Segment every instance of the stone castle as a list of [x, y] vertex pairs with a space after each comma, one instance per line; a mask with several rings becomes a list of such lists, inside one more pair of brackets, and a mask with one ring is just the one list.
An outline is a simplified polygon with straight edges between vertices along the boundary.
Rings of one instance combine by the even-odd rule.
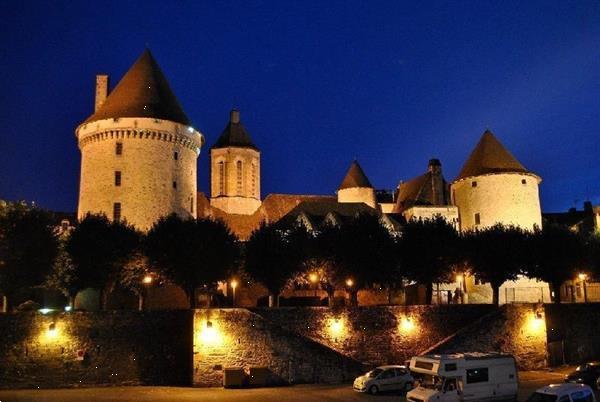
[[490, 131], [485, 132], [454, 181], [450, 184], [444, 179], [440, 161], [432, 158], [424, 175], [400, 183], [395, 192], [375, 191], [358, 161], [353, 161], [335, 196], [274, 194], [261, 198], [261, 174], [260, 151], [241, 121], [239, 111], [233, 110], [224, 131], [210, 149], [210, 194], [197, 192], [197, 159], [205, 142], [203, 134], [191, 125], [150, 51], [146, 50], [110, 93], [107, 75], [97, 75], [95, 110], [75, 131], [82, 157], [78, 217], [83, 217], [87, 212], [102, 213], [113, 219], [123, 219], [141, 229], [148, 230], [159, 217], [172, 213], [185, 217], [215, 216], [225, 221], [243, 240], [263, 221], [272, 222], [282, 219], [301, 219], [311, 227], [325, 221], [336, 221], [363, 211], [380, 215], [390, 227], [397, 227], [404, 220], [442, 215], [463, 231], [496, 223], [513, 224], [529, 229], [542, 224], [538, 187], [541, 178], [529, 171], [506, 149]]

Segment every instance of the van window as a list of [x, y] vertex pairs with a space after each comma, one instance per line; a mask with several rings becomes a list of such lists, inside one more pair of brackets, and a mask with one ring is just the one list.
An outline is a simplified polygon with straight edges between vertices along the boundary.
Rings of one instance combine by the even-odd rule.
[[456, 371], [457, 369], [457, 364], [455, 363], [448, 363], [446, 364], [445, 365], [445, 371]]
[[488, 368], [478, 368], [476, 369], [470, 369], [466, 370], [466, 380], [467, 384], [479, 383], [484, 382], [488, 382]]
[[416, 361], [415, 364], [415, 368], [418, 368], [427, 370], [431, 370], [433, 367], [433, 363], [420, 361]]

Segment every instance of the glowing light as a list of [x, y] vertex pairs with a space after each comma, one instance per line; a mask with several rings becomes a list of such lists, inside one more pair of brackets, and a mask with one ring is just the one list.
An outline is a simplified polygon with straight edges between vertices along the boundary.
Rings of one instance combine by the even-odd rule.
[[329, 325], [329, 331], [332, 336], [336, 338], [344, 334], [345, 328], [345, 324], [343, 319], [331, 319]]
[[46, 314], [53, 311], [52, 309], [48, 308], [43, 308], [38, 310], [40, 313], [45, 315]]
[[231, 279], [230, 285], [232, 289], [237, 289], [235, 288], [239, 285], [238, 284], [237, 280], [233, 279], [232, 281]]
[[545, 331], [545, 323], [541, 313], [532, 313], [529, 317], [527, 323], [527, 329], [529, 334], [534, 335], [542, 335]]
[[145, 284], [151, 284], [153, 280], [152, 276], [151, 275], [147, 275], [143, 278], [142, 282]]
[[65, 306], [64, 310], [67, 312], [73, 311], [72, 310], [72, 306], [68, 305], [69, 306]]
[[317, 283], [318, 279], [319, 279], [317, 274], [315, 273], [311, 273], [309, 276], [309, 278], [310, 282], [315, 283]]
[[400, 331], [403, 333], [410, 333], [414, 331], [416, 327], [416, 324], [410, 318], [406, 317], [402, 317], [401, 321], [400, 322]]
[[587, 278], [587, 274], [586, 274], [582, 272], [578, 274], [578, 278], [582, 281], [585, 281]]
[[457, 275], [456, 276], [456, 282], [462, 282], [463, 280], [463, 275], [459, 274]]
[[202, 328], [199, 335], [200, 340], [203, 346], [213, 346], [222, 344], [222, 339], [221, 335], [218, 330], [215, 326], [212, 321], [206, 321], [206, 323], [200, 327]]
[[194, 130], [193, 127], [189, 126], [188, 129], [188, 130], [191, 134]]
[[49, 324], [48, 329], [46, 332], [46, 340], [50, 341], [56, 339], [58, 335], [58, 330], [56, 326], [56, 323], [53, 322]]
[[349, 277], [346, 281], [346, 286], [348, 287], [352, 287], [354, 285], [354, 281], [350, 278]]

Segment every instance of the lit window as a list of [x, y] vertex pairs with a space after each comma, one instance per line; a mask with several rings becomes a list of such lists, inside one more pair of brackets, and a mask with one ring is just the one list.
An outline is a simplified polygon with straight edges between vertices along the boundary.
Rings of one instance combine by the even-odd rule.
[[123, 144], [121, 142], [117, 142], [116, 145], [116, 150], [115, 148], [116, 155], [122, 155], [123, 148]]
[[237, 183], [237, 193], [238, 195], [242, 195], [243, 182], [242, 178], [243, 176], [242, 165], [242, 161], [237, 161], [236, 165]]
[[121, 218], [121, 203], [119, 202], [115, 202], [113, 205], [113, 220], [115, 221], [119, 221]]
[[178, 153], [176, 150], [174, 153], [174, 160], [178, 160]]
[[478, 182], [474, 181], [470, 184], [472, 184], [472, 187], [477, 187], [477, 183]]
[[480, 213], [475, 213], [474, 216], [475, 223], [476, 225], [480, 225]]
[[225, 176], [225, 172], [224, 170], [225, 166], [223, 161], [222, 161], [218, 163], [218, 176], [219, 174], [218, 181], [219, 179], [218, 188], [218, 195], [224, 195]]
[[115, 186], [121, 186], [121, 171], [115, 171]]

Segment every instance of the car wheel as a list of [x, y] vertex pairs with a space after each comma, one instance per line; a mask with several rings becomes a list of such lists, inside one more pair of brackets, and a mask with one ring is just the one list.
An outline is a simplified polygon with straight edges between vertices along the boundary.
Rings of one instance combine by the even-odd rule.
[[410, 382], [406, 382], [404, 386], [404, 391], [407, 392], [411, 391], [413, 388], [413, 384]]
[[369, 389], [369, 393], [372, 395], [374, 395], [378, 394], [379, 390], [379, 389], [376, 385], [372, 385]]

